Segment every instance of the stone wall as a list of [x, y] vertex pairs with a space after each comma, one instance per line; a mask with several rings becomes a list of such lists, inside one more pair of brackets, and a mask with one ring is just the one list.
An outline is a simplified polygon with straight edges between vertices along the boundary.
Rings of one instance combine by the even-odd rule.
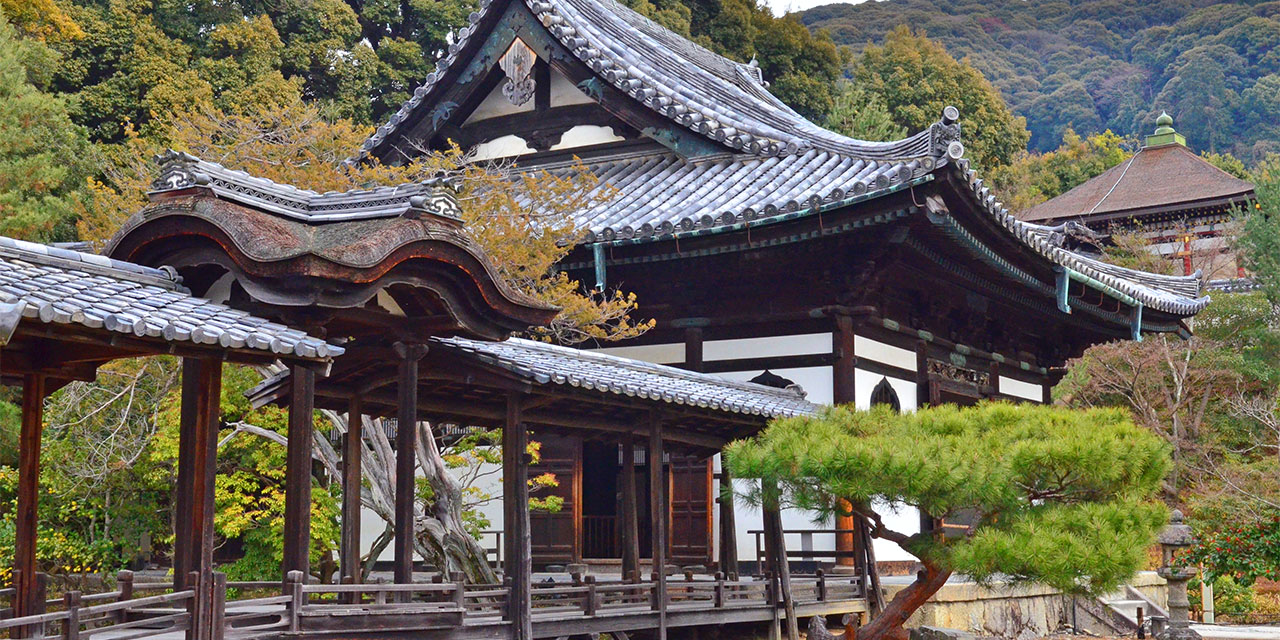
[[[962, 630], [981, 635], [1024, 640], [1045, 636], [1071, 623], [1071, 598], [1054, 589], [1036, 584], [983, 586], [970, 582], [951, 582], [941, 590], [909, 620], [907, 627], [930, 626]], [[1129, 583], [1162, 606], [1167, 602], [1164, 582], [1152, 572], [1142, 572]], [[888, 600], [892, 598], [905, 584], [884, 585]]]

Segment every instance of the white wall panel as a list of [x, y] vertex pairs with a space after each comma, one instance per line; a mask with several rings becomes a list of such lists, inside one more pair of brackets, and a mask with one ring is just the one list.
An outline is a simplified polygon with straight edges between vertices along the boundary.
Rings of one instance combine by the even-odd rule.
[[911, 370], [916, 368], [916, 352], [867, 338], [859, 335], [855, 335], [855, 356], [860, 359], [867, 358], [885, 364]]
[[1000, 375], [999, 382], [999, 390], [1001, 394], [1013, 396], [1030, 400], [1038, 403], [1043, 400], [1043, 386], [1039, 384], [1030, 383]]
[[832, 335], [828, 333], [722, 340], [709, 340], [703, 343], [704, 361], [812, 354], [828, 354], [832, 352]]

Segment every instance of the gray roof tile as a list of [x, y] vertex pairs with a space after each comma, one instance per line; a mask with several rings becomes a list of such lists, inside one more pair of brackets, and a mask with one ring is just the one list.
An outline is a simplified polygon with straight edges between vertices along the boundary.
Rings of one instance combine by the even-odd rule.
[[816, 414], [820, 406], [805, 400], [802, 392], [730, 380], [715, 375], [692, 372], [672, 367], [550, 344], [515, 338], [500, 342], [487, 342], [455, 338], [432, 338], [432, 346], [463, 354], [504, 369], [538, 384], [557, 384], [693, 407], [772, 418]]
[[60, 249], [0, 236], [0, 293], [0, 303], [23, 305], [22, 317], [46, 323], [71, 324], [129, 334], [237, 348], [245, 346], [282, 355], [325, 360], [342, 354], [344, 349], [285, 326], [191, 295], [180, 283], [176, 273], [170, 269], [157, 269], [65, 249]]

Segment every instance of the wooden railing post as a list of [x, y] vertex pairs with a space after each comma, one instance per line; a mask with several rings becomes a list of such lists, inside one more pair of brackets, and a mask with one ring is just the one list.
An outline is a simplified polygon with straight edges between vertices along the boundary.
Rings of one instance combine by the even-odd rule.
[[[42, 572], [34, 572], [34, 600], [30, 604], [30, 615], [44, 615], [47, 611], [47, 595], [48, 575]], [[46, 629], [46, 623], [42, 623], [26, 627], [25, 631], [35, 637], [44, 637]]]
[[[360, 604], [362, 600], [362, 593], [357, 591], [344, 594], [340, 599], [340, 601], [350, 604]], [[346, 585], [352, 585], [356, 584], [354, 576], [346, 575], [341, 578], [341, 584]]]
[[289, 631], [297, 633], [300, 629], [300, 615], [304, 600], [303, 586], [304, 574], [298, 570], [293, 570], [286, 573], [285, 588], [285, 595], [290, 596], [291, 600], [287, 606], [288, 622]]
[[717, 572], [715, 575], [714, 602], [714, 608], [723, 608], [725, 605], [725, 572]]
[[816, 573], [817, 580], [816, 587], [816, 594], [818, 602], [825, 602], [827, 599], [827, 587], [825, 573], [822, 569], [818, 569]]
[[466, 598], [465, 587], [465, 581], [462, 573], [453, 575], [455, 588], [454, 595], [454, 603], [462, 610], [465, 617], [465, 602]]
[[64, 605], [67, 613], [67, 617], [64, 623], [62, 638], [65, 640], [78, 640], [80, 636], [80, 609], [82, 597], [80, 591], [72, 591], [64, 594]]
[[[127, 601], [133, 598], [134, 584], [134, 575], [132, 571], [128, 570], [121, 570], [116, 574], [117, 590], [119, 594], [116, 601], [121, 602]], [[114, 617], [118, 623], [128, 622], [128, 612], [124, 609], [114, 612]]]
[[212, 577], [211, 592], [209, 596], [209, 640], [223, 640], [225, 629], [225, 618], [227, 587], [227, 579], [225, 574], [220, 572], [213, 572]]
[[592, 616], [596, 615], [599, 605], [599, 601], [596, 585], [596, 578], [593, 574], [585, 577], [586, 592], [584, 599], [584, 613], [588, 616]]
[[385, 583], [385, 578], [380, 577], [375, 580], [378, 588], [375, 594], [375, 604], [380, 605], [385, 605], [387, 602], [387, 593], [383, 586]]
[[[203, 617], [200, 609], [201, 597], [200, 572], [193, 571], [188, 573], [185, 588], [193, 591], [193, 596], [187, 601], [188, 627], [184, 636], [188, 640], [204, 640], [204, 636], [202, 623]], [[175, 584], [175, 589], [180, 585]]]
[[660, 609], [663, 594], [660, 593], [661, 586], [658, 579], [659, 575], [656, 571], [651, 573], [651, 608], [656, 611]]

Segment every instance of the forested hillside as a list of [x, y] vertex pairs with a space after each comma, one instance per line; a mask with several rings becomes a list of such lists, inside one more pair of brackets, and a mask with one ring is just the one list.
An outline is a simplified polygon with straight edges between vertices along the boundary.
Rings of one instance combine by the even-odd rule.
[[1252, 162], [1280, 149], [1280, 2], [1255, 3], [1245, 2], [1212, 3], [1202, 0], [1161, 0], [1138, 2], [1109, 0], [886, 0], [853, 5], [834, 4], [805, 11], [799, 18], [813, 30], [826, 30], [837, 43], [860, 50], [869, 42], [879, 44], [896, 25], [907, 25], [942, 43], [957, 58], [967, 57], [1001, 92], [1015, 113], [1026, 118], [1033, 151], [1056, 149], [1068, 125], [1082, 135], [1110, 129], [1123, 135], [1147, 133], [1160, 110], [1169, 111], [1196, 150], [1228, 152]]

